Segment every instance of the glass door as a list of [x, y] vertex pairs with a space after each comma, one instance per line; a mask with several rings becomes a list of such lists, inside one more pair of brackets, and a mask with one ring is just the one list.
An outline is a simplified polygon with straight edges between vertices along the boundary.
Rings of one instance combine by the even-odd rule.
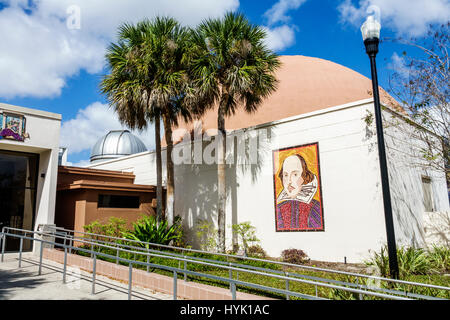
[[[35, 154], [20, 153], [0, 150], [0, 228], [5, 226], [20, 229], [33, 230], [35, 215], [36, 194], [37, 180], [38, 162], [39, 156]], [[20, 240], [8, 237], [6, 244], [6, 251], [18, 251]], [[23, 242], [23, 251], [31, 250], [32, 246], [32, 242], [28, 240]]]

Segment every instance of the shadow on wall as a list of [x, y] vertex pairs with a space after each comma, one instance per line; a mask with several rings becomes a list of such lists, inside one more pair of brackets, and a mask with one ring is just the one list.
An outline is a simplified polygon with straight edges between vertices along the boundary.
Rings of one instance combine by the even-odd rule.
[[[399, 145], [399, 141], [392, 137], [393, 130], [399, 127], [392, 125], [385, 116], [385, 112], [383, 112], [383, 117], [387, 160], [391, 200], [397, 245], [420, 247], [425, 246], [425, 237], [422, 219], [423, 208], [421, 184], [419, 180], [420, 176], [417, 171], [419, 169], [413, 166], [408, 156], [396, 150], [400, 150], [410, 152], [410, 150], [405, 150], [405, 144]], [[376, 165], [372, 169], [379, 172], [380, 168], [378, 160], [378, 151], [375, 121], [368, 121], [364, 120], [366, 124], [365, 136], [362, 141], [368, 144], [368, 153], [377, 155]], [[377, 186], [377, 192], [373, 198], [377, 201], [382, 201], [382, 192], [381, 177]], [[384, 218], [384, 210], [382, 213]]]
[[430, 244], [425, 223], [427, 213], [425, 213], [424, 196], [422, 185], [422, 173], [428, 173], [434, 175], [435, 171], [424, 159], [419, 152], [422, 142], [413, 137], [411, 133], [412, 127], [408, 124], [394, 117], [384, 116], [388, 114], [383, 113], [386, 147], [387, 160], [388, 164], [390, 189], [396, 236], [398, 245], [418, 247], [425, 247]]
[[424, 212], [424, 224], [425, 238], [427, 246], [429, 246], [432, 244], [443, 245], [449, 247], [450, 245], [450, 212]]
[[[187, 242], [195, 248], [199, 248], [200, 244], [196, 234], [196, 227], [199, 219], [217, 226], [217, 205], [218, 201], [217, 186], [217, 161], [211, 164], [205, 164], [202, 157], [202, 164], [194, 164], [194, 156], [195, 144], [201, 143], [203, 152], [211, 150], [210, 141], [191, 141], [191, 164], [184, 164], [174, 165], [175, 175], [175, 206], [176, 214], [182, 217]], [[252, 183], [257, 184], [264, 159], [271, 159], [272, 148], [270, 142], [273, 136], [273, 127], [264, 128], [267, 139], [256, 140], [256, 145], [251, 145], [250, 140], [255, 138], [247, 135], [243, 140], [242, 135], [229, 134], [229, 142], [232, 142], [232, 153], [227, 154], [226, 163], [227, 212], [231, 211], [231, 221], [226, 220], [226, 228], [239, 222], [238, 216], [239, 186], [239, 176], [251, 175]], [[232, 240], [234, 246], [237, 242], [237, 235], [233, 233]], [[183, 146], [176, 145], [173, 152], [179, 152]], [[240, 144], [245, 141], [245, 149]], [[210, 154], [217, 157], [214, 150]]]
[[217, 203], [218, 199], [217, 194], [217, 166], [209, 165], [174, 165], [175, 175], [175, 205], [176, 215], [182, 216], [183, 226], [185, 230], [186, 241], [195, 248], [199, 248], [199, 244], [196, 236], [195, 229], [198, 218], [215, 225], [216, 221]]
[[417, 181], [417, 175], [413, 174], [414, 167], [407, 171], [399, 169], [402, 163], [397, 163], [389, 166], [389, 177], [392, 206], [395, 228], [397, 244], [416, 247], [423, 247], [425, 243], [424, 225], [422, 220], [423, 212], [422, 192], [420, 182]]
[[[445, 181], [444, 174], [424, 157], [422, 149], [426, 148], [426, 143], [417, 133], [416, 128], [396, 117], [383, 113], [385, 133], [387, 157], [389, 168], [389, 181], [396, 228], [396, 237], [399, 244], [418, 247], [424, 247], [429, 246], [433, 243], [448, 244], [449, 232], [449, 212], [425, 212], [424, 193], [422, 175], [428, 176], [440, 187], [440, 181]], [[432, 194], [434, 210], [446, 210], [448, 204], [442, 203], [442, 195], [437, 187], [437, 192]]]

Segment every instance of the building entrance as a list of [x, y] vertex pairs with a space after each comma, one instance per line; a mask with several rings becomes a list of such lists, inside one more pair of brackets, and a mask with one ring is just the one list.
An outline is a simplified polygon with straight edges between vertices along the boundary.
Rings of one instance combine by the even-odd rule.
[[[0, 150], [0, 229], [6, 226], [20, 229], [33, 230], [35, 215], [37, 178], [39, 155]], [[19, 250], [20, 240], [10, 237], [6, 243], [5, 250], [10, 252]], [[28, 251], [32, 249], [32, 244], [30, 240], [23, 241], [23, 250]]]

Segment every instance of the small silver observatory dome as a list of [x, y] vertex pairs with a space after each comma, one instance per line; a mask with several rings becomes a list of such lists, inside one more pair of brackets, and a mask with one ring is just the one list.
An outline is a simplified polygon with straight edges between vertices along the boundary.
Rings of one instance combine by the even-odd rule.
[[127, 130], [115, 130], [110, 132], [98, 140], [92, 149], [91, 152], [90, 162], [92, 163], [109, 160], [116, 159], [121, 157], [143, 152], [147, 151], [147, 149], [143, 142], [137, 137]]

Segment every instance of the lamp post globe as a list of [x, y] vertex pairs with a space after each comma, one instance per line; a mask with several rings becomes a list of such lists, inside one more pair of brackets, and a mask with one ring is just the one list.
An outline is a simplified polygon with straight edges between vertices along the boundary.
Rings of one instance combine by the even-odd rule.
[[361, 31], [364, 43], [366, 48], [366, 52], [369, 56], [372, 55], [376, 55], [378, 52], [378, 48], [381, 26], [379, 20], [378, 22], [372, 14], [366, 20], [362, 26]]
[[378, 49], [381, 26], [380, 22], [373, 15], [368, 16], [361, 28], [361, 32], [367, 53], [370, 59], [371, 67], [372, 82], [375, 111], [375, 115], [378, 146], [382, 188], [387, 240], [389, 263], [389, 269], [391, 278], [398, 279], [399, 274], [395, 236], [392, 211], [389, 182], [386, 154], [383, 130], [381, 108], [380, 103], [376, 65], [376, 56]]

